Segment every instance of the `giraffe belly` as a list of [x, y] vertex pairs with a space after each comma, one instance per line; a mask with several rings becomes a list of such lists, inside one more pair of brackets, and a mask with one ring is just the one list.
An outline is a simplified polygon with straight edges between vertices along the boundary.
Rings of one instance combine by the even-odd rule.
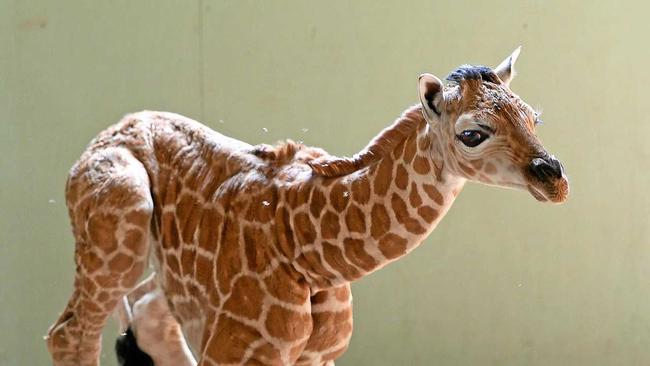
[[201, 346], [201, 342], [205, 325], [205, 320], [204, 311], [201, 309], [193, 298], [180, 295], [174, 292], [169, 292], [163, 284], [163, 290], [167, 299], [171, 313], [180, 325], [186, 341], [188, 345], [195, 357], [200, 354]]

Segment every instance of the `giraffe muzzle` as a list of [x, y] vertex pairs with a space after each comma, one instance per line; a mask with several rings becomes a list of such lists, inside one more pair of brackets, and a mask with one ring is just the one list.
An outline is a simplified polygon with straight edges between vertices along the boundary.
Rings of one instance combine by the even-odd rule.
[[549, 201], [555, 203], [562, 203], [567, 199], [569, 192], [569, 183], [563, 166], [560, 161], [553, 156], [549, 155], [541, 157], [533, 158], [528, 166], [529, 176], [532, 177], [528, 187], [531, 194], [539, 201]]

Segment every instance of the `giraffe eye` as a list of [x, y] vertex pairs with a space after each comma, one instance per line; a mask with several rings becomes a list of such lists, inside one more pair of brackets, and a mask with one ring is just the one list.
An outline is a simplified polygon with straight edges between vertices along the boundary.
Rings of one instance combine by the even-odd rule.
[[488, 138], [489, 136], [488, 134], [482, 131], [478, 130], [466, 130], [462, 132], [456, 136], [463, 144], [469, 147], [476, 147]]

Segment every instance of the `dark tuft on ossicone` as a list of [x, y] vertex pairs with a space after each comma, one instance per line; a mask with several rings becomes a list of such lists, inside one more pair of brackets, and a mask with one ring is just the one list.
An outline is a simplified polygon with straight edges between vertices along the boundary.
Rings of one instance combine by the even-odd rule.
[[452, 72], [446, 77], [446, 80], [455, 83], [459, 83], [464, 80], [478, 80], [498, 84], [502, 82], [491, 68], [484, 66], [466, 65], [462, 65]]

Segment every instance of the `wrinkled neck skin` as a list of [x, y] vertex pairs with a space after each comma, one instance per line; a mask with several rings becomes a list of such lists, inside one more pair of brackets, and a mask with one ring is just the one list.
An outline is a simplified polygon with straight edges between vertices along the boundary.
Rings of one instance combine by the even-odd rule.
[[318, 177], [307, 182], [301, 189], [309, 191], [310, 201], [304, 214], [298, 213], [293, 215], [294, 233], [299, 245], [294, 263], [297, 270], [303, 274], [313, 291], [328, 288], [358, 279], [407, 254], [422, 242], [434, 229], [450, 208], [466, 180], [452, 173], [445, 158], [438, 129], [425, 121], [417, 107], [406, 112], [412, 119], [416, 118], [415, 127], [395, 141], [383, 156], [367, 166], [344, 176], [331, 178]]

